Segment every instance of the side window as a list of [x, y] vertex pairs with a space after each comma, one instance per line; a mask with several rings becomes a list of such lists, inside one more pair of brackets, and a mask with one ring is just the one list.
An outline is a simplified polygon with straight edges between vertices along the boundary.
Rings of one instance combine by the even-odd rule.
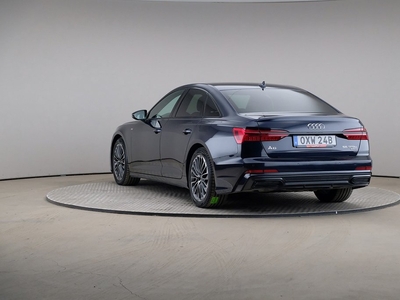
[[205, 106], [204, 117], [219, 117], [220, 115], [220, 114], [214, 102], [211, 98], [212, 97], [208, 97], [207, 101]]
[[206, 92], [201, 90], [195, 89], [191, 89], [185, 96], [180, 105], [177, 112], [176, 117], [186, 117], [184, 118], [191, 117], [202, 117], [204, 112], [205, 104], [207, 100], [208, 96]]
[[169, 94], [160, 101], [150, 110], [149, 115], [148, 113], [149, 118], [166, 118], [170, 117], [172, 111], [177, 102], [182, 94], [184, 90], [179, 90]]

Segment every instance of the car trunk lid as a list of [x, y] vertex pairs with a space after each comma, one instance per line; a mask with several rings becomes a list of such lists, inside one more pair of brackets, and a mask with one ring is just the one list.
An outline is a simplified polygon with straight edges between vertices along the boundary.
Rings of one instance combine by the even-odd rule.
[[263, 139], [261, 142], [268, 156], [272, 158], [291, 158], [295, 159], [302, 158], [314, 158], [318, 157], [331, 159], [356, 156], [362, 139], [368, 139], [367, 133], [358, 119], [337, 115], [332, 116], [328, 115], [304, 115], [299, 114], [288, 116], [261, 116], [257, 119], [258, 129], [261, 134], [278, 135], [277, 139]]

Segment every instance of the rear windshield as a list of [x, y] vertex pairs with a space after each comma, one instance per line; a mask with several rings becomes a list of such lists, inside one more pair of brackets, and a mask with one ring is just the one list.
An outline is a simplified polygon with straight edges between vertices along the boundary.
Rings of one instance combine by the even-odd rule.
[[240, 89], [222, 90], [221, 92], [238, 113], [255, 113], [259, 112], [264, 113], [278, 113], [282, 112], [305, 113], [339, 114], [339, 112], [327, 103], [309, 93], [281, 88], [266, 88], [263, 90], [260, 88], [244, 88]]

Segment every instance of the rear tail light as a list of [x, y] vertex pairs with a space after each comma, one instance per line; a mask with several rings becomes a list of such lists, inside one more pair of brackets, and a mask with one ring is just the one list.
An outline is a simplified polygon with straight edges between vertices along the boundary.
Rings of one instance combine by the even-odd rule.
[[272, 141], [276, 141], [280, 140], [289, 135], [287, 131], [282, 130], [270, 129], [257, 129], [237, 128], [233, 128], [233, 134], [235, 139], [238, 144], [242, 144], [243, 142]]
[[343, 131], [343, 135], [349, 140], [369, 140], [367, 131], [364, 127], [360, 127], [360, 128], [347, 129]]

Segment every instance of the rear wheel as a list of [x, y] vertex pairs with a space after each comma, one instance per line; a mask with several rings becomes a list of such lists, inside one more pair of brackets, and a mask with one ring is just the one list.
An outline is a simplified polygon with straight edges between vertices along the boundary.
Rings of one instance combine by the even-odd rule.
[[351, 196], [352, 192], [352, 188], [344, 188], [342, 189], [321, 190], [318, 190], [314, 192], [317, 198], [322, 202], [343, 202], [345, 201]]
[[194, 153], [190, 161], [188, 176], [189, 189], [191, 198], [195, 205], [199, 207], [204, 208], [216, 207], [222, 205], [227, 196], [225, 195], [217, 195], [215, 191], [215, 187], [214, 172], [212, 166], [212, 162], [207, 152], [204, 148], [198, 148]]
[[115, 182], [120, 185], [136, 185], [140, 182], [140, 178], [130, 176], [130, 172], [128, 163], [126, 155], [126, 149], [125, 144], [122, 138], [119, 138], [115, 143], [113, 147], [112, 160], [112, 172], [114, 176]]

